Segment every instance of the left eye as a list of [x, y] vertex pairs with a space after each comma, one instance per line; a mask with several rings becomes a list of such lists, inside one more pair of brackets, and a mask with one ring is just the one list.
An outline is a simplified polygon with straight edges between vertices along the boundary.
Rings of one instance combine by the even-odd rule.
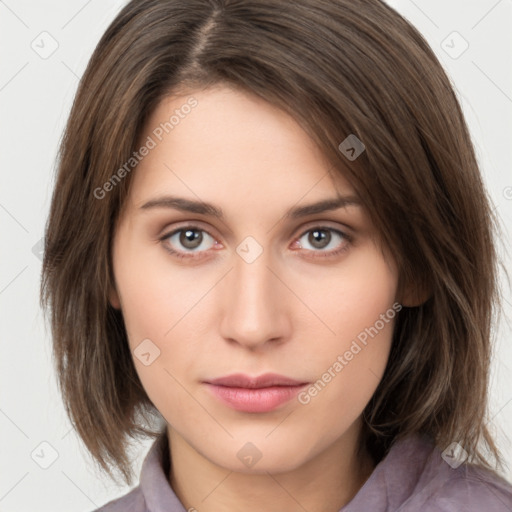
[[[298, 240], [300, 247], [310, 250], [328, 252], [339, 247], [341, 243], [348, 241], [348, 237], [340, 231], [332, 228], [320, 227], [316, 227], [305, 232]], [[312, 250], [304, 246], [308, 244], [312, 246]]]

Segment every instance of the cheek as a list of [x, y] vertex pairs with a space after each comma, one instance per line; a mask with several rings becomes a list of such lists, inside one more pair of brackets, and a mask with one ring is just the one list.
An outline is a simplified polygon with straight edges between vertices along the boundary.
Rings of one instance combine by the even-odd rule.
[[[307, 304], [312, 314], [304, 315], [302, 329], [316, 327], [323, 340], [322, 347], [330, 346], [332, 350], [343, 348], [343, 344], [350, 341], [367, 328], [373, 325], [380, 319], [380, 315], [385, 313], [394, 305], [397, 289], [397, 273], [393, 263], [387, 262], [376, 247], [369, 243], [364, 247], [358, 249], [357, 253], [348, 257], [336, 267], [326, 267], [319, 273], [317, 269], [314, 273], [301, 272], [295, 279], [297, 295]], [[379, 330], [382, 330], [383, 337], [389, 337], [392, 325], [392, 321], [383, 325], [379, 321]], [[391, 321], [395, 315], [391, 310]]]
[[306, 356], [317, 373], [314, 377], [317, 383], [304, 398], [304, 402], [316, 402], [317, 406], [331, 404], [337, 407], [341, 404], [354, 411], [361, 410], [370, 398], [379, 383], [385, 369], [391, 347], [393, 330], [396, 315], [401, 306], [396, 303], [397, 274], [395, 268], [384, 260], [377, 248], [359, 252], [357, 258], [349, 259], [334, 272], [327, 273], [319, 279], [316, 275], [316, 286], [303, 286], [301, 290], [302, 296], [307, 297], [310, 308], [317, 315], [306, 315], [300, 327], [305, 332], [316, 332], [315, 350], [310, 350]]
[[191, 308], [190, 304], [196, 297], [187, 298], [186, 294], [177, 292], [176, 287], [179, 283], [174, 282], [172, 288], [160, 274], [160, 279], [154, 279], [158, 269], [154, 267], [150, 270], [131, 277], [132, 294], [126, 286], [127, 293], [123, 305], [123, 313], [128, 335], [129, 344], [136, 371], [143, 387], [151, 401], [169, 424], [174, 424], [177, 414], [182, 414], [185, 421], [190, 411], [190, 396], [185, 392], [183, 386], [187, 387], [187, 376], [193, 374], [193, 369], [195, 352], [190, 337], [194, 337], [194, 332], [187, 332], [187, 313]]
[[208, 289], [208, 284], [213, 278], [200, 268], [186, 271], [171, 264], [163, 248], [151, 246], [137, 246], [127, 243], [125, 254], [131, 256], [117, 260], [116, 273], [116, 280], [122, 301], [123, 316], [132, 348], [146, 338], [165, 341], [171, 338], [173, 333], [180, 325], [199, 302]]
[[126, 243], [123, 254], [131, 256], [115, 260], [116, 281], [121, 300], [124, 321], [135, 367], [140, 380], [150, 399], [168, 421], [173, 421], [170, 412], [175, 411], [188, 412], [190, 408], [190, 398], [183, 389], [189, 376], [194, 374], [194, 365], [197, 358], [199, 331], [204, 330], [198, 312], [201, 305], [201, 300], [215, 281], [214, 276], [198, 267], [191, 272], [171, 266], [167, 260], [163, 249], [147, 248], [135, 246], [130, 251], [130, 243]]

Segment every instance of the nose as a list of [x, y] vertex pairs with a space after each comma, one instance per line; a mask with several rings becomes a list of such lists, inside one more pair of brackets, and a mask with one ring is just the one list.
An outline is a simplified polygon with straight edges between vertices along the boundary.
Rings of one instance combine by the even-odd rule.
[[222, 316], [220, 325], [221, 335], [227, 341], [238, 344], [252, 350], [256, 350], [268, 345], [268, 342], [281, 343], [290, 337], [291, 327], [289, 307], [291, 298], [286, 296], [287, 290], [276, 276], [276, 270], [272, 267], [265, 250], [255, 261], [249, 263], [235, 253], [234, 258], [233, 270], [228, 273], [222, 284]]

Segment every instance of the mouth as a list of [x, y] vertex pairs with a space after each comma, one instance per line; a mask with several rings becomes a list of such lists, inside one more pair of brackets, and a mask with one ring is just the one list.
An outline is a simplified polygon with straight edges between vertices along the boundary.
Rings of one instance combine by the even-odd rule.
[[269, 412], [288, 402], [310, 383], [289, 378], [281, 375], [268, 373], [257, 377], [252, 377], [242, 374], [236, 374], [203, 382], [208, 390], [225, 405], [242, 412], [257, 413]]

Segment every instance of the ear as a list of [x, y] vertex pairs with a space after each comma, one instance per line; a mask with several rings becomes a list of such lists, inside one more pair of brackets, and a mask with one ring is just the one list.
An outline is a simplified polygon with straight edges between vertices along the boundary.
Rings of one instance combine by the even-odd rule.
[[117, 291], [114, 285], [110, 285], [109, 290], [109, 302], [114, 309], [116, 309], [121, 310], [121, 306], [119, 296]]
[[432, 287], [424, 281], [418, 279], [414, 281], [412, 279], [405, 283], [402, 280], [399, 285], [398, 296], [397, 301], [405, 307], [418, 307], [425, 303], [433, 294]]

